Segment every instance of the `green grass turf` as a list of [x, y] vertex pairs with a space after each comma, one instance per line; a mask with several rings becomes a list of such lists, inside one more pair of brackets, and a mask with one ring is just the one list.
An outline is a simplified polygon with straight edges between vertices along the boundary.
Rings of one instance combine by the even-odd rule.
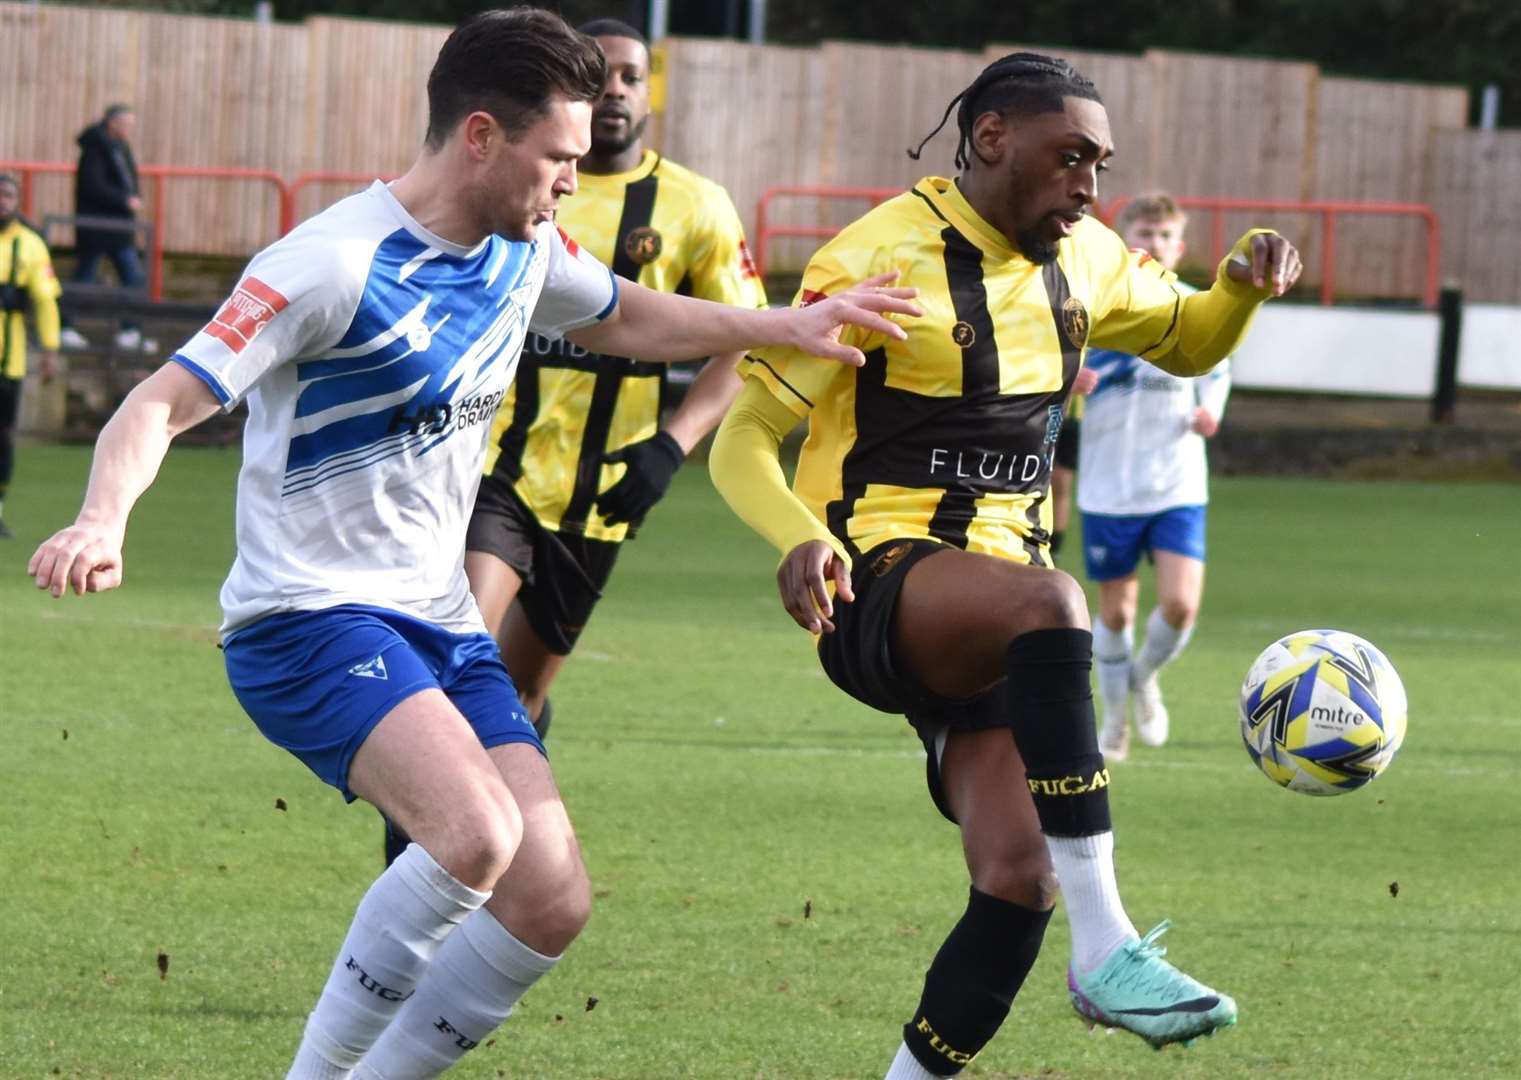
[[[1521, 737], [1521, 585], [1517, 488], [1242, 480], [1216, 482], [1208, 592], [1194, 645], [1165, 677], [1174, 740], [1114, 768], [1119, 874], [1131, 913], [1143, 930], [1168, 915], [1172, 959], [1239, 998], [1242, 1024], [1195, 1049], [1155, 1053], [1130, 1036], [1090, 1037], [1071, 1014], [1062, 980], [1068, 933], [1059, 914], [1009, 1024], [965, 1076], [991, 1078], [1510, 1077], [1521, 1075], [1521, 876], [1516, 743]], [[935, 815], [923, 791], [920, 747], [902, 722], [853, 704], [827, 683], [772, 595], [773, 554], [723, 509], [699, 468], [688, 469], [624, 562], [557, 691], [553, 761], [582, 840], [599, 899], [587, 933], [501, 1032], [453, 1075], [524, 1078], [880, 1078], [918, 993], [923, 970], [964, 903], [966, 881], [954, 830]], [[74, 513], [88, 457], [81, 448], [26, 447], [6, 512], [19, 537], [0, 546], [0, 943], [0, 1077], [279, 1077], [359, 896], [378, 869], [381, 843], [375, 814], [344, 802], [258, 735], [231, 697], [214, 644], [218, 586], [231, 557], [233, 452], [176, 450], [136, 514], [127, 549], [125, 589], [57, 603], [32, 590], [22, 566], [41, 535]], [[1380, 644], [1404, 675], [1412, 705], [1408, 742], [1385, 778], [1344, 798], [1320, 800], [1283, 793], [1254, 771], [1236, 736], [1235, 692], [1250, 659], [1276, 635], [1311, 626], [1342, 626]]]

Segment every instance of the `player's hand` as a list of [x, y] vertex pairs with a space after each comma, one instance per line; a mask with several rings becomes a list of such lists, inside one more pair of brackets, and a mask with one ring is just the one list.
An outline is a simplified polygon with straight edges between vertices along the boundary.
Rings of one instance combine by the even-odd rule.
[[43, 384], [49, 384], [56, 375], [58, 370], [58, 355], [56, 351], [49, 350], [39, 353], [39, 374]]
[[1237, 254], [1227, 262], [1227, 276], [1239, 283], [1252, 285], [1257, 288], [1268, 288], [1272, 297], [1282, 296], [1296, 283], [1302, 271], [1302, 265], [1298, 251], [1287, 239], [1274, 232], [1260, 232], [1250, 237], [1248, 255]]
[[1097, 372], [1087, 366], [1080, 368], [1074, 380], [1073, 393], [1081, 395], [1086, 395], [1092, 392], [1099, 382], [1099, 376]]
[[674, 437], [662, 429], [649, 439], [633, 443], [604, 455], [603, 463], [623, 463], [627, 467], [624, 476], [596, 498], [595, 508], [609, 526], [640, 519], [663, 497], [685, 457], [685, 452]]
[[78, 596], [88, 592], [100, 592], [120, 586], [122, 579], [122, 532], [97, 524], [77, 523], [53, 535], [40, 546], [28, 562], [27, 573], [33, 577], [39, 589], [46, 589], [57, 599], [69, 588]]
[[141, 211], [143, 205], [142, 200], [138, 195], [129, 195], [126, 200], [127, 207], [130, 212], [135, 215]]
[[778, 587], [785, 608], [799, 625], [813, 634], [833, 632], [835, 627], [831, 619], [835, 609], [827, 587], [829, 581], [834, 582], [836, 597], [842, 602], [854, 601], [848, 565], [828, 543], [815, 539], [799, 545], [786, 556], [777, 572]]
[[1190, 426], [1191, 431], [1200, 435], [1207, 439], [1213, 437], [1219, 429], [1219, 422], [1211, 412], [1201, 406], [1196, 408]]
[[889, 286], [899, 276], [895, 270], [866, 279], [845, 291], [788, 312], [790, 335], [784, 343], [816, 356], [859, 367], [865, 363], [864, 355], [859, 349], [840, 343], [840, 335], [845, 325], [852, 325], [899, 340], [907, 339], [904, 329], [883, 315], [888, 312], [917, 318], [923, 311], [910, 301], [917, 295], [918, 289]]

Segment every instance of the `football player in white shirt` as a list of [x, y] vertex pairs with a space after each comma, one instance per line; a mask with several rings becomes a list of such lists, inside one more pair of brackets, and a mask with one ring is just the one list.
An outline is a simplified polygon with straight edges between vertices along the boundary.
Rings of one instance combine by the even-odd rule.
[[132, 392], [100, 435], [84, 503], [75, 523], [40, 545], [27, 570], [54, 597], [107, 590], [122, 583], [122, 546], [129, 510], [151, 482], [173, 437], [220, 410], [249, 403], [237, 504], [237, 558], [222, 592], [224, 652], [232, 689], [262, 732], [346, 795], [373, 803], [415, 840], [364, 895], [288, 1073], [293, 1078], [436, 1076], [489, 1035], [578, 933], [589, 915], [590, 891], [575, 836], [538, 740], [469, 593], [462, 565], [465, 528], [481, 474], [491, 419], [513, 373], [527, 331], [567, 337], [595, 353], [671, 362], [783, 343], [850, 364], [865, 359], [837, 340], [843, 322], [904, 337], [883, 312], [917, 315], [908, 290], [887, 288], [885, 275], [811, 307], [750, 311], [652, 291], [614, 277], [553, 225], [557, 200], [573, 192], [606, 68], [597, 45], [545, 11], [522, 8], [478, 14], [445, 41], [428, 81], [429, 126], [423, 150], [407, 175], [341, 201], [258, 255], [215, 320]]
[[[1099, 377], [1084, 403], [1078, 461], [1077, 502], [1082, 515], [1085, 571], [1099, 585], [1100, 611], [1094, 626], [1094, 660], [1104, 713], [1099, 746], [1107, 760], [1122, 760], [1130, 750], [1127, 708], [1133, 708], [1136, 736], [1146, 746], [1161, 746], [1168, 738], [1169, 720], [1158, 682], [1158, 672], [1181, 653], [1192, 632], [1203, 592], [1208, 471], [1204, 441], [1218, 431], [1230, 385], [1228, 360], [1198, 379], [1181, 379], [1132, 356], [1108, 350], [1091, 350], [1085, 362]], [[1160, 194], [1137, 198], [1124, 207], [1115, 225], [1130, 247], [1145, 251], [1170, 271], [1183, 256], [1185, 215], [1169, 196]], [[1138, 600], [1137, 568], [1143, 551], [1155, 564], [1157, 604], [1147, 619], [1145, 640], [1138, 653], [1133, 649]]]

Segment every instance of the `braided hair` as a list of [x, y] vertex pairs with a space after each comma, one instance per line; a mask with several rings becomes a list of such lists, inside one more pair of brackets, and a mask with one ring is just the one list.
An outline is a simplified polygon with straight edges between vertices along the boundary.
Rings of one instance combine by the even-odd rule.
[[957, 125], [960, 135], [954, 161], [958, 169], [965, 169], [971, 164], [970, 149], [973, 123], [981, 114], [992, 111], [1004, 116], [1027, 116], [1062, 110], [1064, 97], [1075, 97], [1102, 103], [1101, 98], [1094, 84], [1065, 60], [1031, 52], [1017, 52], [1005, 56], [986, 67], [970, 85], [950, 101], [940, 122], [915, 148], [907, 151], [909, 157], [918, 161], [925, 145], [945, 127], [953, 109], [957, 110]]

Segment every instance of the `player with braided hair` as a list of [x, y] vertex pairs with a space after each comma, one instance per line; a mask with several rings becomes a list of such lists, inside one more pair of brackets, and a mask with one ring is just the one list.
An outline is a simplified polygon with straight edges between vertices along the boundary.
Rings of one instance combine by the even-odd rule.
[[[868, 359], [861, 369], [826, 365], [785, 347], [752, 354], [740, 368], [747, 383], [721, 427], [710, 462], [716, 485], [738, 514], [785, 553], [777, 578], [786, 611], [816, 637], [821, 664], [835, 684], [869, 706], [906, 716], [925, 744], [930, 792], [940, 812], [958, 825], [971, 880], [969, 903], [934, 959], [887, 1080], [919, 1080], [956, 1074], [995, 1036], [1038, 952], [1059, 883], [1073, 937], [1068, 989], [1083, 1018], [1134, 1032], [1155, 1046], [1189, 1040], [1236, 1021], [1236, 1003], [1167, 964], [1155, 940], [1168, 923], [1138, 937], [1117, 892], [1108, 797], [1110, 776], [1098, 747], [1091, 688], [1092, 642], [1085, 594], [1071, 577], [1050, 567], [1048, 485], [1062, 414], [1088, 345], [1120, 349], [1182, 376], [1205, 373], [1237, 346], [1260, 303], [1290, 287], [1300, 272], [1296, 249], [1275, 233], [1253, 229], [1233, 248], [1210, 290], [1185, 297], [1171, 274], [1089, 216], [1112, 145], [1107, 114], [1093, 85], [1062, 60], [1018, 52], [988, 67], [945, 111], [958, 113], [957, 179], [928, 177], [849, 226], [816, 254], [805, 271], [798, 303], [813, 303], [868, 274], [897, 269], [924, 309], [903, 340], [845, 331]], [[778, 462], [779, 442], [805, 416], [810, 425], [791, 490]]]

